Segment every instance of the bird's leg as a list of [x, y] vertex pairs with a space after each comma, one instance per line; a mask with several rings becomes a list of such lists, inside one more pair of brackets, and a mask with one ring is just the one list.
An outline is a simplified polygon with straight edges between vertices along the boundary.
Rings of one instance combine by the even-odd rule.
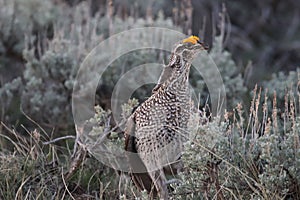
[[167, 183], [167, 180], [164, 173], [163, 169], [160, 169], [156, 171], [149, 172], [149, 174], [151, 178], [152, 179], [156, 189], [158, 192], [159, 198], [163, 200], [165, 200], [169, 199], [168, 191], [166, 181]]

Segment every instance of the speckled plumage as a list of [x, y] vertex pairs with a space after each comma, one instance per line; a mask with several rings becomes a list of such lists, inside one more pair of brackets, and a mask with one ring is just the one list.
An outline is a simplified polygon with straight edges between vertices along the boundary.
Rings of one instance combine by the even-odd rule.
[[188, 78], [192, 60], [200, 50], [206, 49], [200, 43], [180, 42], [175, 47], [170, 58], [169, 64], [165, 66], [159, 80], [150, 97], [135, 110], [128, 120], [125, 132], [125, 149], [128, 153], [129, 162], [132, 168], [132, 178], [136, 186], [141, 189], [145, 189], [155, 197], [157, 193], [161, 199], [168, 199], [168, 194], [165, 173], [171, 171], [175, 173], [179, 170], [182, 165], [180, 159], [183, 148], [183, 142], [188, 137], [187, 128], [190, 112], [192, 108], [192, 104], [190, 99]]

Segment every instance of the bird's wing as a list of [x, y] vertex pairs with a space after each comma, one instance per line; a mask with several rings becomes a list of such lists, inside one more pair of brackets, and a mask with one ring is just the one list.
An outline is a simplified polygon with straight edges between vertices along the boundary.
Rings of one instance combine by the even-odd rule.
[[[134, 116], [130, 116], [126, 124], [125, 135], [125, 145], [126, 155], [132, 172], [130, 174], [133, 181], [136, 186], [141, 190], [146, 190], [155, 197], [157, 194], [157, 192], [154, 186], [153, 182], [151, 178], [147, 172], [147, 170], [143, 162], [139, 156], [135, 145], [135, 123], [133, 117]], [[133, 173], [135, 172], [142, 172], [140, 173]]]
[[130, 116], [127, 121], [126, 123], [125, 134], [125, 150], [127, 151], [136, 153], [138, 151], [136, 151], [134, 142], [135, 136], [135, 123], [132, 116]]
[[165, 66], [164, 65], [163, 70], [159, 78], [158, 82], [154, 88], [152, 89], [152, 93], [156, 92], [166, 80], [170, 77], [172, 72], [172, 68], [168, 65], [169, 66]]
[[156, 92], [161, 86], [163, 83], [169, 79], [172, 73], [172, 70], [175, 65], [178, 61], [178, 56], [176, 56], [173, 52], [170, 57], [169, 63], [166, 65], [164, 65], [163, 70], [159, 78], [157, 85], [152, 89], [152, 93]]

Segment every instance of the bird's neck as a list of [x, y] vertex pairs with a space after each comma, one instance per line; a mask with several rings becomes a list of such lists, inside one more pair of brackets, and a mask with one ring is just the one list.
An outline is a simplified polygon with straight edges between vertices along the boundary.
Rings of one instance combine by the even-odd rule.
[[165, 85], [165, 89], [177, 92], [175, 91], [182, 91], [180, 92], [186, 91], [187, 93], [189, 86], [189, 76], [190, 68], [191, 64], [187, 62], [184, 61], [180, 64], [184, 65], [179, 69], [182, 69], [182, 71], [178, 70], [174, 75], [175, 76], [170, 77], [168, 81], [166, 81]]

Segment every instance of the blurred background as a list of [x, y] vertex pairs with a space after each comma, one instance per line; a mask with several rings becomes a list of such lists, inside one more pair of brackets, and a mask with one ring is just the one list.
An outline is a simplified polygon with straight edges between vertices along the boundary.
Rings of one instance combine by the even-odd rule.
[[[180, 179], [184, 181], [175, 188], [176, 199], [261, 199], [300, 199], [300, 163], [300, 124], [299, 120], [300, 94], [300, 0], [255, 0], [249, 1], [227, 0], [222, 1], [200, 0], [23, 0], [0, 0], [0, 199], [132, 199], [141, 196], [147, 199], [145, 192], [139, 192], [133, 187], [129, 177], [95, 160], [97, 156], [112, 155], [102, 149], [98, 142], [104, 144], [102, 135], [107, 134], [105, 146], [124, 150], [124, 139], [122, 131], [111, 116], [111, 94], [120, 77], [130, 70], [137, 66], [149, 63], [167, 63], [170, 52], [148, 49], [133, 51], [121, 56], [112, 62], [99, 81], [95, 99], [95, 116], [88, 121], [85, 137], [78, 144], [74, 137], [76, 133], [72, 112], [72, 91], [77, 72], [82, 62], [94, 47], [114, 34], [134, 28], [153, 27], [161, 27], [175, 30], [188, 35], [197, 35], [209, 46], [208, 55], [201, 60], [203, 66], [209, 66], [209, 58], [213, 59], [222, 77], [226, 91], [227, 112], [223, 118], [210, 118], [209, 114], [194, 118], [195, 136], [191, 149], [185, 150], [185, 170]], [[205, 82], [201, 76], [192, 69], [189, 81], [194, 90], [200, 97], [198, 104], [201, 111], [209, 111], [209, 93]], [[132, 96], [137, 98], [123, 105], [121, 114], [124, 122], [135, 107], [150, 96], [154, 84], [147, 84], [137, 89]], [[143, 39], [151, 34], [146, 32], [124, 39], [130, 44], [143, 43]], [[92, 65], [112, 56], [110, 52], [103, 52], [95, 60], [89, 59]], [[164, 41], [160, 34], [153, 34], [151, 38]], [[167, 35], [169, 41], [178, 41], [174, 35]], [[114, 162], [114, 157], [107, 156], [109, 161]], [[122, 43], [112, 47], [117, 50]], [[222, 191], [225, 197], [219, 197]], [[210, 68], [205, 73], [211, 74]], [[221, 157], [225, 162], [218, 162]], [[198, 143], [204, 146], [193, 146]], [[86, 147], [91, 147], [86, 153]]]
[[[158, 1], [150, 0], [145, 1], [131, 0], [91, 0], [87, 1], [75, 0], [0, 0], [0, 120], [9, 127], [24, 132], [23, 126], [30, 130], [38, 124], [44, 128], [49, 133], [62, 135], [67, 134], [74, 134], [74, 123], [72, 119], [71, 104], [71, 98], [73, 82], [80, 64], [90, 50], [103, 40], [116, 33], [133, 28], [154, 26], [174, 29], [189, 35], [198, 35], [210, 48], [210, 53], [220, 69], [226, 88], [229, 108], [234, 107], [237, 102], [243, 102], [246, 106], [250, 101], [250, 92], [256, 84], [267, 87], [272, 91], [276, 88], [278, 94], [285, 91], [283, 81], [288, 85], [296, 81], [297, 77], [296, 71], [300, 60], [300, 5], [297, 0], [239, 1], [235, 0], [223, 1], [195, 0], [162, 0]], [[131, 68], [140, 64], [152, 62], [164, 62], [168, 57], [168, 53], [139, 51], [117, 59], [105, 74], [104, 79], [99, 85], [97, 92], [97, 103], [105, 109], [110, 109], [110, 97], [113, 86], [121, 75]], [[199, 76], [191, 77], [191, 84], [202, 92], [203, 98], [207, 99], [205, 85]], [[152, 86], [146, 86], [135, 93], [135, 97], [141, 100], [150, 94]], [[5, 134], [5, 129], [0, 125], [0, 132]]]

